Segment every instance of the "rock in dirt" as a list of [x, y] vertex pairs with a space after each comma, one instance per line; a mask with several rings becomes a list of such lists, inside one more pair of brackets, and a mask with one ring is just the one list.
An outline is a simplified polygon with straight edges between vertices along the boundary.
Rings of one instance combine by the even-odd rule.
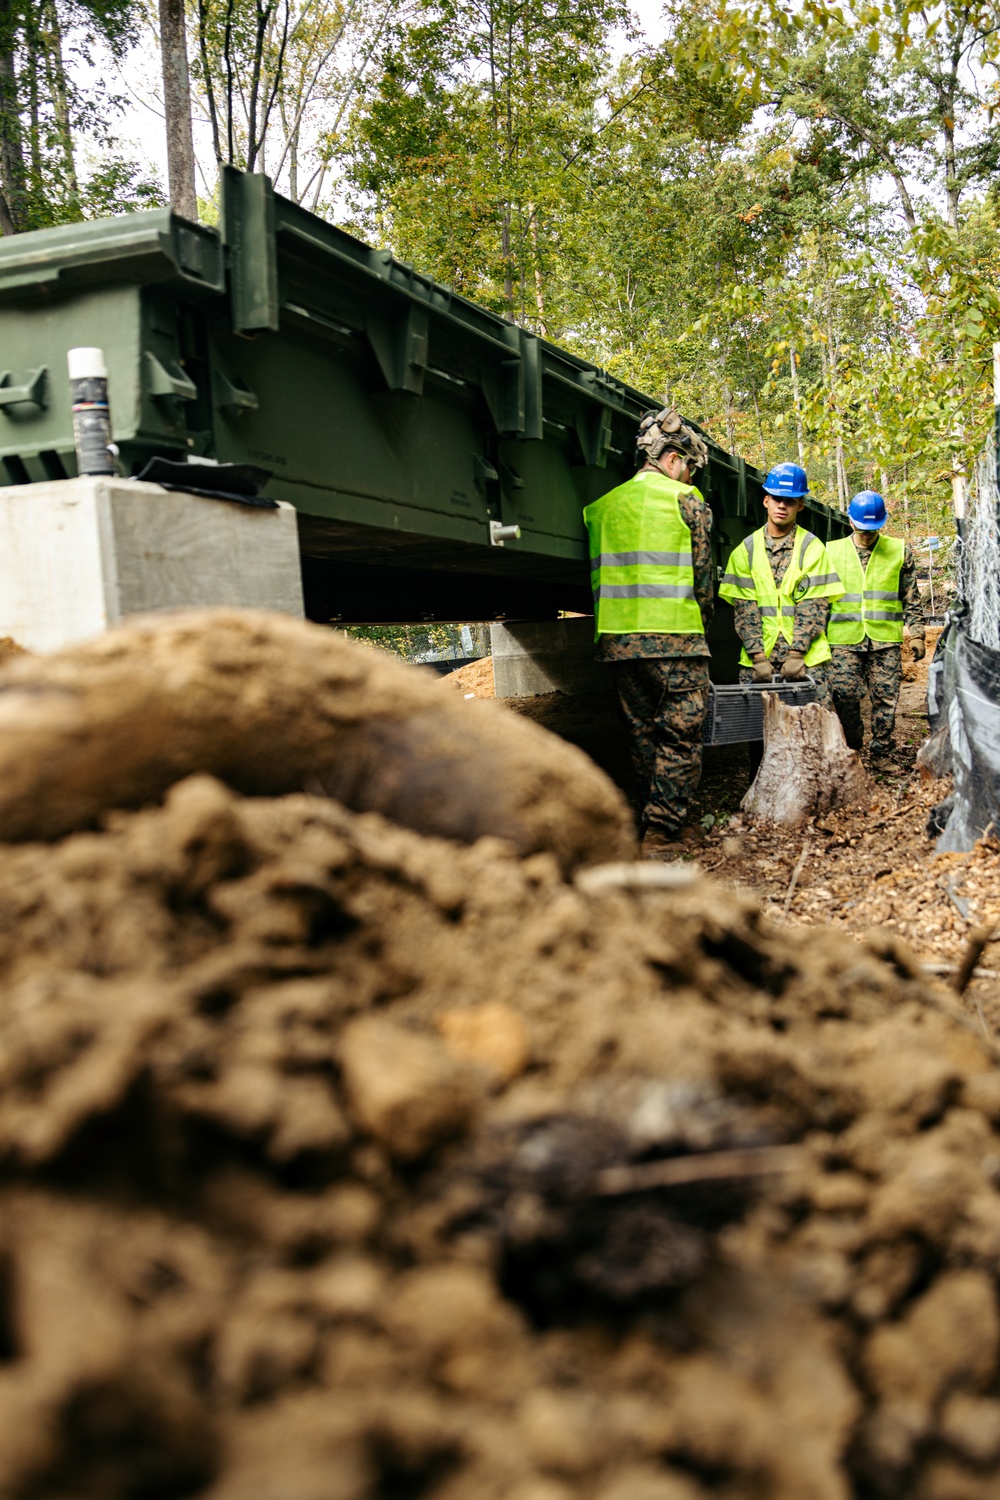
[[436, 1038], [408, 1031], [379, 1016], [363, 1016], [346, 1028], [340, 1047], [340, 1062], [347, 1096], [355, 1115], [369, 1134], [399, 1160], [412, 1160], [422, 1156], [432, 1147], [467, 1127], [477, 1108], [477, 1090], [468, 1070], [455, 1063]]
[[1000, 1192], [1000, 1071], [994, 1051], [941, 992], [927, 988], [903, 944], [769, 927], [751, 899], [696, 877], [670, 885], [568, 878], [552, 852], [520, 856], [509, 842], [447, 842], [308, 794], [248, 797], [201, 774], [178, 781], [159, 806], [110, 814], [99, 829], [3, 848], [0, 863], [0, 1493], [8, 1500], [173, 1500], [835, 1500], [985, 1500], [1000, 1487]]
[[186, 774], [208, 772], [246, 794], [271, 795], [306, 789], [330, 796], [359, 811], [376, 811], [409, 828], [470, 843], [487, 833], [509, 840], [522, 854], [551, 849], [566, 869], [634, 852], [632, 821], [621, 795], [581, 752], [494, 706], [462, 702], [381, 652], [366, 650], [321, 627], [262, 612], [205, 609], [142, 617], [101, 637], [52, 656], [12, 658], [0, 674], [0, 840], [53, 838], [92, 824], [108, 809], [141, 807]]

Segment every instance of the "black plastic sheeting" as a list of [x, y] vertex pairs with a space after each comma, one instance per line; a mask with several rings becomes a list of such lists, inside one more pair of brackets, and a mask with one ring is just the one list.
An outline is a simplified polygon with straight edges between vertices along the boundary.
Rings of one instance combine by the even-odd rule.
[[990, 827], [1000, 834], [1000, 654], [969, 637], [961, 613], [949, 617], [930, 668], [928, 688], [928, 712], [933, 736], [921, 752], [921, 762], [937, 774], [953, 774], [955, 792], [932, 813], [930, 832], [940, 832], [936, 850], [968, 852]]
[[261, 491], [272, 475], [272, 471], [247, 463], [210, 464], [196, 461], [176, 461], [154, 456], [135, 477], [139, 480], [156, 483], [166, 490], [186, 493], [205, 498], [246, 505], [255, 508], [277, 509], [277, 502], [261, 495]]

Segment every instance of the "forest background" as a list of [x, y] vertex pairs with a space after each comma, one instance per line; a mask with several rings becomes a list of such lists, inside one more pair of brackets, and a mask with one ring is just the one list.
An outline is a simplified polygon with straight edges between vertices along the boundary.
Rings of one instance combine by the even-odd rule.
[[[842, 507], [858, 488], [879, 488], [915, 542], [948, 533], [952, 494], [960, 493], [993, 419], [991, 343], [1000, 337], [1000, 119], [1000, 10], [995, 3], [919, 6], [907, 0], [841, 6], [794, 0], [667, 0], [661, 15], [636, 17], [623, 0], [186, 0], [0, 0], [0, 232], [6, 234], [173, 201], [212, 222], [219, 161], [270, 174], [282, 192], [475, 299], [696, 418], [719, 442], [765, 468], [784, 457], [803, 462], [819, 497]], [[124, 137], [138, 96], [163, 117], [162, 51], [173, 144], [193, 120], [193, 155], [169, 185]]]

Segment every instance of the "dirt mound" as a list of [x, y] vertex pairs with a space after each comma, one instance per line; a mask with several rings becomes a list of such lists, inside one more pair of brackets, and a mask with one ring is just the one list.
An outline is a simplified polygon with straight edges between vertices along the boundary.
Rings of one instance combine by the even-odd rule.
[[247, 798], [202, 774], [176, 783], [162, 806], [109, 813], [98, 830], [2, 849], [0, 885], [0, 1493], [12, 1500], [117, 1500], [193, 1496], [207, 1500], [845, 1500], [849, 1495], [984, 1500], [1000, 1485], [1000, 1332], [994, 1273], [1000, 1249], [1000, 1070], [967, 1019], [919, 981], [905, 949], [768, 927], [750, 899], [673, 868], [623, 865], [585, 869], [569, 882], [552, 852], [521, 856], [493, 837], [463, 847], [311, 795]]
[[492, 657], [486, 657], [467, 664], [442, 678], [441, 685], [472, 695], [477, 698], [495, 699], [495, 689], [493, 663]]
[[311, 788], [359, 810], [380, 812], [407, 827], [469, 843], [487, 833], [506, 838], [523, 854], [551, 849], [565, 868], [632, 853], [634, 837], [626, 804], [585, 755], [495, 707], [468, 705], [447, 695], [382, 652], [365, 650], [320, 627], [262, 612], [207, 609], [148, 616], [58, 655], [12, 659], [0, 675], [0, 841], [56, 837], [93, 822], [105, 809], [142, 806], [186, 774], [208, 772], [250, 795], [271, 795]]

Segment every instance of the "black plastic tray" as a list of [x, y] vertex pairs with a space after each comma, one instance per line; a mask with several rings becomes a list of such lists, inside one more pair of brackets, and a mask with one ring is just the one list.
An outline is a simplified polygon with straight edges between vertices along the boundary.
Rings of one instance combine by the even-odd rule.
[[703, 734], [703, 744], [729, 744], [763, 740], [763, 710], [761, 696], [764, 692], [774, 692], [786, 706], [798, 707], [817, 700], [815, 681], [808, 677], [804, 682], [751, 684], [711, 684], [709, 706]]

